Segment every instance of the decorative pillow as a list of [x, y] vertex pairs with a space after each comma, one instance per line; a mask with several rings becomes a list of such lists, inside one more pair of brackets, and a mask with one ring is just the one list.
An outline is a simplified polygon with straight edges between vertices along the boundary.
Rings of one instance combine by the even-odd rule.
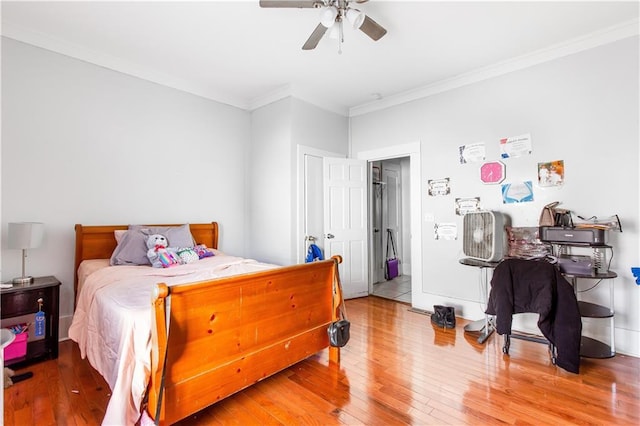
[[[168, 241], [168, 247], [192, 248], [195, 244], [193, 237], [190, 231], [189, 224], [185, 224], [179, 226], [171, 227], [155, 226], [133, 225], [129, 225], [129, 230], [138, 230], [147, 236], [155, 234], [160, 234], [165, 236]], [[144, 248], [146, 252], [146, 244]]]
[[110, 259], [110, 265], [151, 265], [147, 256], [146, 240], [148, 235], [157, 234], [162, 234], [167, 238], [168, 244], [172, 247], [180, 247], [189, 248], [194, 246], [194, 241], [189, 228], [189, 224], [173, 227], [165, 227], [137, 225], [130, 225], [128, 230], [123, 234], [119, 242]]
[[128, 230], [115, 230], [114, 232], [114, 236], [116, 240], [117, 244], [119, 244], [123, 236], [127, 231]]
[[111, 257], [110, 261], [110, 265], [151, 265], [147, 256], [146, 237], [140, 230], [128, 230], [122, 236]]
[[182, 249], [178, 249], [177, 253], [178, 255], [182, 260], [184, 264], [192, 263], [197, 261], [200, 259], [198, 255], [194, 249], [192, 248], [180, 248]]
[[193, 249], [200, 259], [201, 259], [214, 256], [214, 252], [208, 249], [205, 244], [201, 244], [193, 247]]

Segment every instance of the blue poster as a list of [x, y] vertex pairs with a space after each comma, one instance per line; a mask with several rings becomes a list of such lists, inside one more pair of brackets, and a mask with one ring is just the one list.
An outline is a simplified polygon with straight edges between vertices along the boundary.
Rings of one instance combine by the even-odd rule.
[[531, 202], [534, 200], [533, 193], [533, 186], [531, 181], [524, 181], [526, 182], [514, 183], [508, 183], [502, 185], [502, 193], [503, 203], [506, 204], [514, 203]]

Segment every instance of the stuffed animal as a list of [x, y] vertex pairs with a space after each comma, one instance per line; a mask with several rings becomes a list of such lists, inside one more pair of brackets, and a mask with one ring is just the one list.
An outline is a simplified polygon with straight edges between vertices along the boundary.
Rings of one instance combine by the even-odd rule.
[[204, 244], [199, 244], [195, 246], [194, 245], [193, 249], [196, 253], [198, 255], [199, 259], [202, 259], [207, 257], [211, 257], [215, 255], [213, 251], [209, 250]]
[[165, 268], [182, 264], [183, 262], [178, 254], [176, 249], [168, 247], [169, 242], [166, 237], [160, 234], [152, 234], [147, 237], [146, 244], [148, 249], [147, 256], [153, 267], [161, 267]]
[[195, 262], [199, 260], [199, 256], [193, 248], [180, 248], [177, 252], [178, 255], [184, 264], [187, 264]]

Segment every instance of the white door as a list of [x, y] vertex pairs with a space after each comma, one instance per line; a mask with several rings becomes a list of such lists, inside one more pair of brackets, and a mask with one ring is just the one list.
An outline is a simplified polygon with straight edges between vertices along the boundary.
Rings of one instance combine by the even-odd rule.
[[345, 298], [368, 296], [368, 282], [367, 278], [368, 264], [367, 229], [367, 172], [366, 161], [353, 159], [331, 158], [324, 158], [324, 245], [326, 258], [337, 254], [342, 256], [343, 262], [340, 266], [339, 270]]
[[316, 238], [315, 242], [322, 250], [325, 255], [323, 239], [324, 228], [323, 169], [323, 157], [334, 157], [339, 158], [341, 154], [298, 145], [298, 217], [296, 237], [297, 263], [304, 263], [309, 242], [307, 237]]

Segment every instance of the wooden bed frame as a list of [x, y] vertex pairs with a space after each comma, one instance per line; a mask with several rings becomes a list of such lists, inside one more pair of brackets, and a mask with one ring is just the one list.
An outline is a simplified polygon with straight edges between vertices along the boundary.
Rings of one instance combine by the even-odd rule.
[[[76, 223], [75, 228], [76, 239], [75, 244], [74, 287], [74, 295], [77, 295], [78, 277], [77, 273], [80, 264], [83, 260], [94, 259], [110, 259], [113, 252], [117, 244], [114, 231], [119, 230], [127, 230], [129, 225], [87, 226]], [[205, 244], [208, 248], [218, 249], [218, 226], [217, 222], [200, 224], [190, 224], [190, 231], [197, 244]], [[182, 226], [175, 224], [166, 224], [164, 225], [148, 225], [151, 226]]]
[[[174, 423], [214, 403], [294, 364], [324, 349], [329, 347], [329, 362], [340, 362], [340, 349], [329, 345], [327, 327], [338, 318], [342, 294], [338, 273], [339, 255], [328, 260], [285, 267], [254, 273], [172, 286], [160, 283], [156, 286], [152, 310], [152, 356], [147, 411], [151, 418], [162, 424]], [[76, 225], [76, 277], [73, 289], [77, 289], [77, 270], [82, 260], [108, 258], [116, 246], [114, 230], [128, 229], [126, 225], [108, 226], [90, 226]], [[189, 224], [196, 243], [217, 249], [218, 227], [216, 222], [205, 224]]]

